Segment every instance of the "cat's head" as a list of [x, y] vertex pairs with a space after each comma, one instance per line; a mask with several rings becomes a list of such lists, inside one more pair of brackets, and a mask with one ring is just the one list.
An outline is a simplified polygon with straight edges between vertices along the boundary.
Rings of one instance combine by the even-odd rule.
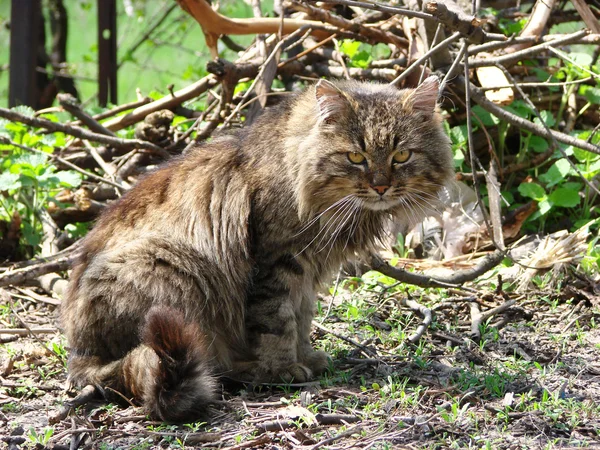
[[335, 204], [352, 204], [355, 208], [404, 214], [413, 222], [432, 212], [432, 206], [436, 203], [438, 191], [452, 178], [453, 166], [450, 142], [443, 129], [441, 117], [436, 110], [439, 86], [437, 78], [429, 77], [417, 88], [400, 90], [388, 85], [354, 82], [332, 82], [321, 80], [306, 94], [312, 97], [312, 108], [316, 118], [309, 137], [302, 147], [299, 173], [303, 191], [300, 195], [301, 210], [321, 211]]

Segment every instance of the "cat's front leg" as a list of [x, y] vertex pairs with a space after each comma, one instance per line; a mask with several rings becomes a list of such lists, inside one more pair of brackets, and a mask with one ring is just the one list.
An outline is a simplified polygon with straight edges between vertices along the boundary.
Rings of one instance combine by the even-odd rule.
[[298, 330], [298, 359], [305, 365], [310, 368], [315, 375], [319, 375], [325, 371], [329, 365], [330, 356], [326, 352], [314, 350], [310, 341], [310, 335], [312, 327], [312, 322], [315, 312], [315, 302], [316, 294], [312, 287], [304, 289], [300, 307], [297, 314]]
[[255, 285], [253, 295], [249, 298], [246, 320], [247, 341], [256, 361], [248, 371], [250, 376], [257, 382], [304, 382], [310, 380], [313, 376], [313, 370], [299, 359], [298, 350], [299, 339], [297, 313], [300, 299], [290, 292], [288, 282], [276, 279], [271, 279], [264, 288]]

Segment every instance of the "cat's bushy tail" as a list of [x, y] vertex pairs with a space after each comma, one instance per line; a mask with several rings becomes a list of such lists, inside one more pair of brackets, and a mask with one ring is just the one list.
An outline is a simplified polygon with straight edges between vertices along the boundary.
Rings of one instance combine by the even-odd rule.
[[132, 350], [124, 358], [101, 366], [95, 357], [75, 357], [70, 363], [71, 376], [77, 384], [94, 384], [103, 391], [108, 398], [114, 399], [113, 390], [125, 395], [130, 394], [148, 410], [152, 416], [168, 422], [186, 422], [206, 416], [210, 403], [214, 401], [216, 382], [206, 361], [205, 344], [196, 324], [186, 322], [182, 313], [170, 307], [154, 307], [146, 314], [146, 322], [141, 333], [142, 343]]

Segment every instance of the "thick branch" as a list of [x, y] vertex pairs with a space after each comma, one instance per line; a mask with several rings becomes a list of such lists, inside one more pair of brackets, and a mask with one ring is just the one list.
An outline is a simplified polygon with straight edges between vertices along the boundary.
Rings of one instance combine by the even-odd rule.
[[500, 263], [506, 255], [504, 251], [495, 251], [479, 261], [474, 268], [458, 271], [447, 277], [436, 277], [410, 272], [391, 266], [378, 256], [372, 255], [370, 264], [372, 269], [401, 282], [423, 287], [446, 287], [459, 285], [469, 281], [472, 281]]

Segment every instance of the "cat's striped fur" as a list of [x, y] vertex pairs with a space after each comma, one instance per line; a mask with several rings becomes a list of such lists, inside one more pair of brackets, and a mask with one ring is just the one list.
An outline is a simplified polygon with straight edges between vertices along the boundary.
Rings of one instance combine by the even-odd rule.
[[[70, 345], [69, 378], [79, 385], [92, 383], [107, 393], [117, 391], [146, 405], [156, 417], [171, 421], [186, 421], [201, 415], [215, 395], [215, 377], [222, 375], [254, 381], [305, 381], [327, 368], [327, 355], [312, 349], [309, 339], [316, 290], [346, 259], [371, 251], [385, 232], [387, 220], [416, 221], [431, 209], [438, 191], [452, 176], [452, 160], [449, 143], [435, 108], [438, 91], [438, 80], [430, 78], [416, 89], [398, 90], [390, 86], [353, 82], [320, 82], [295, 97], [265, 112], [253, 126], [213, 140], [172, 161], [144, 179], [105, 212], [83, 243], [83, 256], [74, 269], [62, 312], [62, 323]], [[398, 150], [409, 150], [409, 159], [401, 163], [393, 161]], [[349, 161], [349, 153], [364, 162], [357, 164]]]

